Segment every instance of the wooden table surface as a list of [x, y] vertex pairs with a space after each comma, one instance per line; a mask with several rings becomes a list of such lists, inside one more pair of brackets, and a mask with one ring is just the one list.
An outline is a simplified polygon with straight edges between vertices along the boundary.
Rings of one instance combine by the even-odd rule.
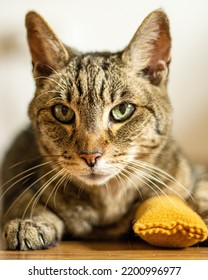
[[57, 246], [53, 248], [47, 250], [31, 251], [12, 251], [0, 250], [0, 260], [156, 260], [160, 259], [167, 260], [208, 260], [208, 247], [191, 247], [183, 249], [165, 249], [154, 247], [142, 241], [121, 241], [111, 242], [73, 241], [63, 241]]

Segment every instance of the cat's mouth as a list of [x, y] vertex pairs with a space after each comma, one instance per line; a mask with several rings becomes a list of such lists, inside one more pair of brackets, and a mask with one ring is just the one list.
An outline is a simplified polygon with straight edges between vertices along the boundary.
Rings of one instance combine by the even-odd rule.
[[[102, 158], [96, 165], [97, 166], [89, 167], [85, 166], [76, 164], [75, 166], [78, 168], [66, 168], [69, 170], [69, 175], [72, 176], [73, 180], [77, 181], [75, 180], [81, 181], [82, 184], [91, 185], [102, 185], [106, 184], [109, 180], [116, 176], [119, 172], [120, 171], [116, 168], [111, 165], [113, 164], [107, 164], [103, 161], [101, 162]], [[68, 161], [64, 161], [60, 163], [64, 163], [68, 164]], [[74, 165], [70, 163], [70, 167]]]
[[108, 175], [98, 174], [93, 172], [92, 173], [84, 175], [78, 176], [78, 179], [85, 183], [85, 184], [90, 185], [101, 185], [106, 183], [111, 177], [112, 176]]

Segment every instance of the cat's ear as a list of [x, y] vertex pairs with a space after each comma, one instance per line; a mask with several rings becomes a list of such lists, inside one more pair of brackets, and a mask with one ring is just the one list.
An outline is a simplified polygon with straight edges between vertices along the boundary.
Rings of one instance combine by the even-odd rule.
[[46, 76], [50, 75], [52, 71], [56, 71], [64, 66], [69, 57], [69, 54], [64, 46], [41, 16], [35, 12], [31, 11], [26, 16], [26, 20], [27, 36], [31, 54], [32, 58], [33, 68], [33, 72], [35, 77], [40, 76]]
[[122, 57], [123, 61], [127, 64], [139, 74], [137, 75], [141, 75], [149, 80], [151, 84], [156, 85], [160, 85], [164, 81], [165, 81], [168, 74], [168, 67], [170, 60], [171, 39], [170, 35], [169, 26], [169, 22], [167, 17], [165, 13], [161, 10], [156, 10], [150, 14], [146, 17], [134, 36], [130, 43], [124, 51]]

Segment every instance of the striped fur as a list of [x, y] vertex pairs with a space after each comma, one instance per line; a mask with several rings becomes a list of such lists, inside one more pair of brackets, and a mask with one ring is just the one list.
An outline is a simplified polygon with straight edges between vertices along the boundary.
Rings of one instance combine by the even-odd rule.
[[[2, 173], [3, 184], [1, 198], [4, 202], [3, 213], [4, 239], [8, 249], [26, 250], [52, 247], [64, 237], [70, 238], [119, 238], [130, 233], [134, 212], [139, 203], [151, 196], [160, 195], [175, 194], [195, 205], [206, 221], [208, 206], [206, 195], [201, 198], [201, 193], [207, 193], [208, 183], [204, 180], [199, 182], [194, 194], [195, 181], [193, 169], [172, 138], [171, 131], [172, 120], [171, 115], [172, 111], [167, 92], [168, 72], [169, 67], [171, 42], [168, 19], [163, 11], [157, 10], [149, 15], [140, 26], [129, 45], [123, 51], [116, 53], [81, 53], [66, 46], [60, 41], [45, 21], [36, 12], [30, 12], [26, 18], [29, 45], [33, 63], [33, 73], [36, 83], [35, 95], [29, 106], [29, 114], [31, 121], [31, 126], [19, 135], [5, 157]], [[116, 119], [114, 115], [125, 116], [128, 109], [130, 113], [123, 119]]]

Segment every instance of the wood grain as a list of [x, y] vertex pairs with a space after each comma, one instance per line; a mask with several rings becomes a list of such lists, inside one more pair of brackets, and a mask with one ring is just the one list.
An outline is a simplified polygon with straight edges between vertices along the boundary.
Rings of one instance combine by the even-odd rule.
[[164, 249], [151, 246], [142, 241], [136, 241], [97, 242], [87, 241], [83, 242], [77, 241], [69, 241], [65, 242], [61, 242], [58, 246], [47, 250], [33, 251], [12, 251], [0, 250], [0, 260], [156, 260], [160, 259], [167, 260], [208, 260], [208, 247], [191, 247], [183, 249]]

